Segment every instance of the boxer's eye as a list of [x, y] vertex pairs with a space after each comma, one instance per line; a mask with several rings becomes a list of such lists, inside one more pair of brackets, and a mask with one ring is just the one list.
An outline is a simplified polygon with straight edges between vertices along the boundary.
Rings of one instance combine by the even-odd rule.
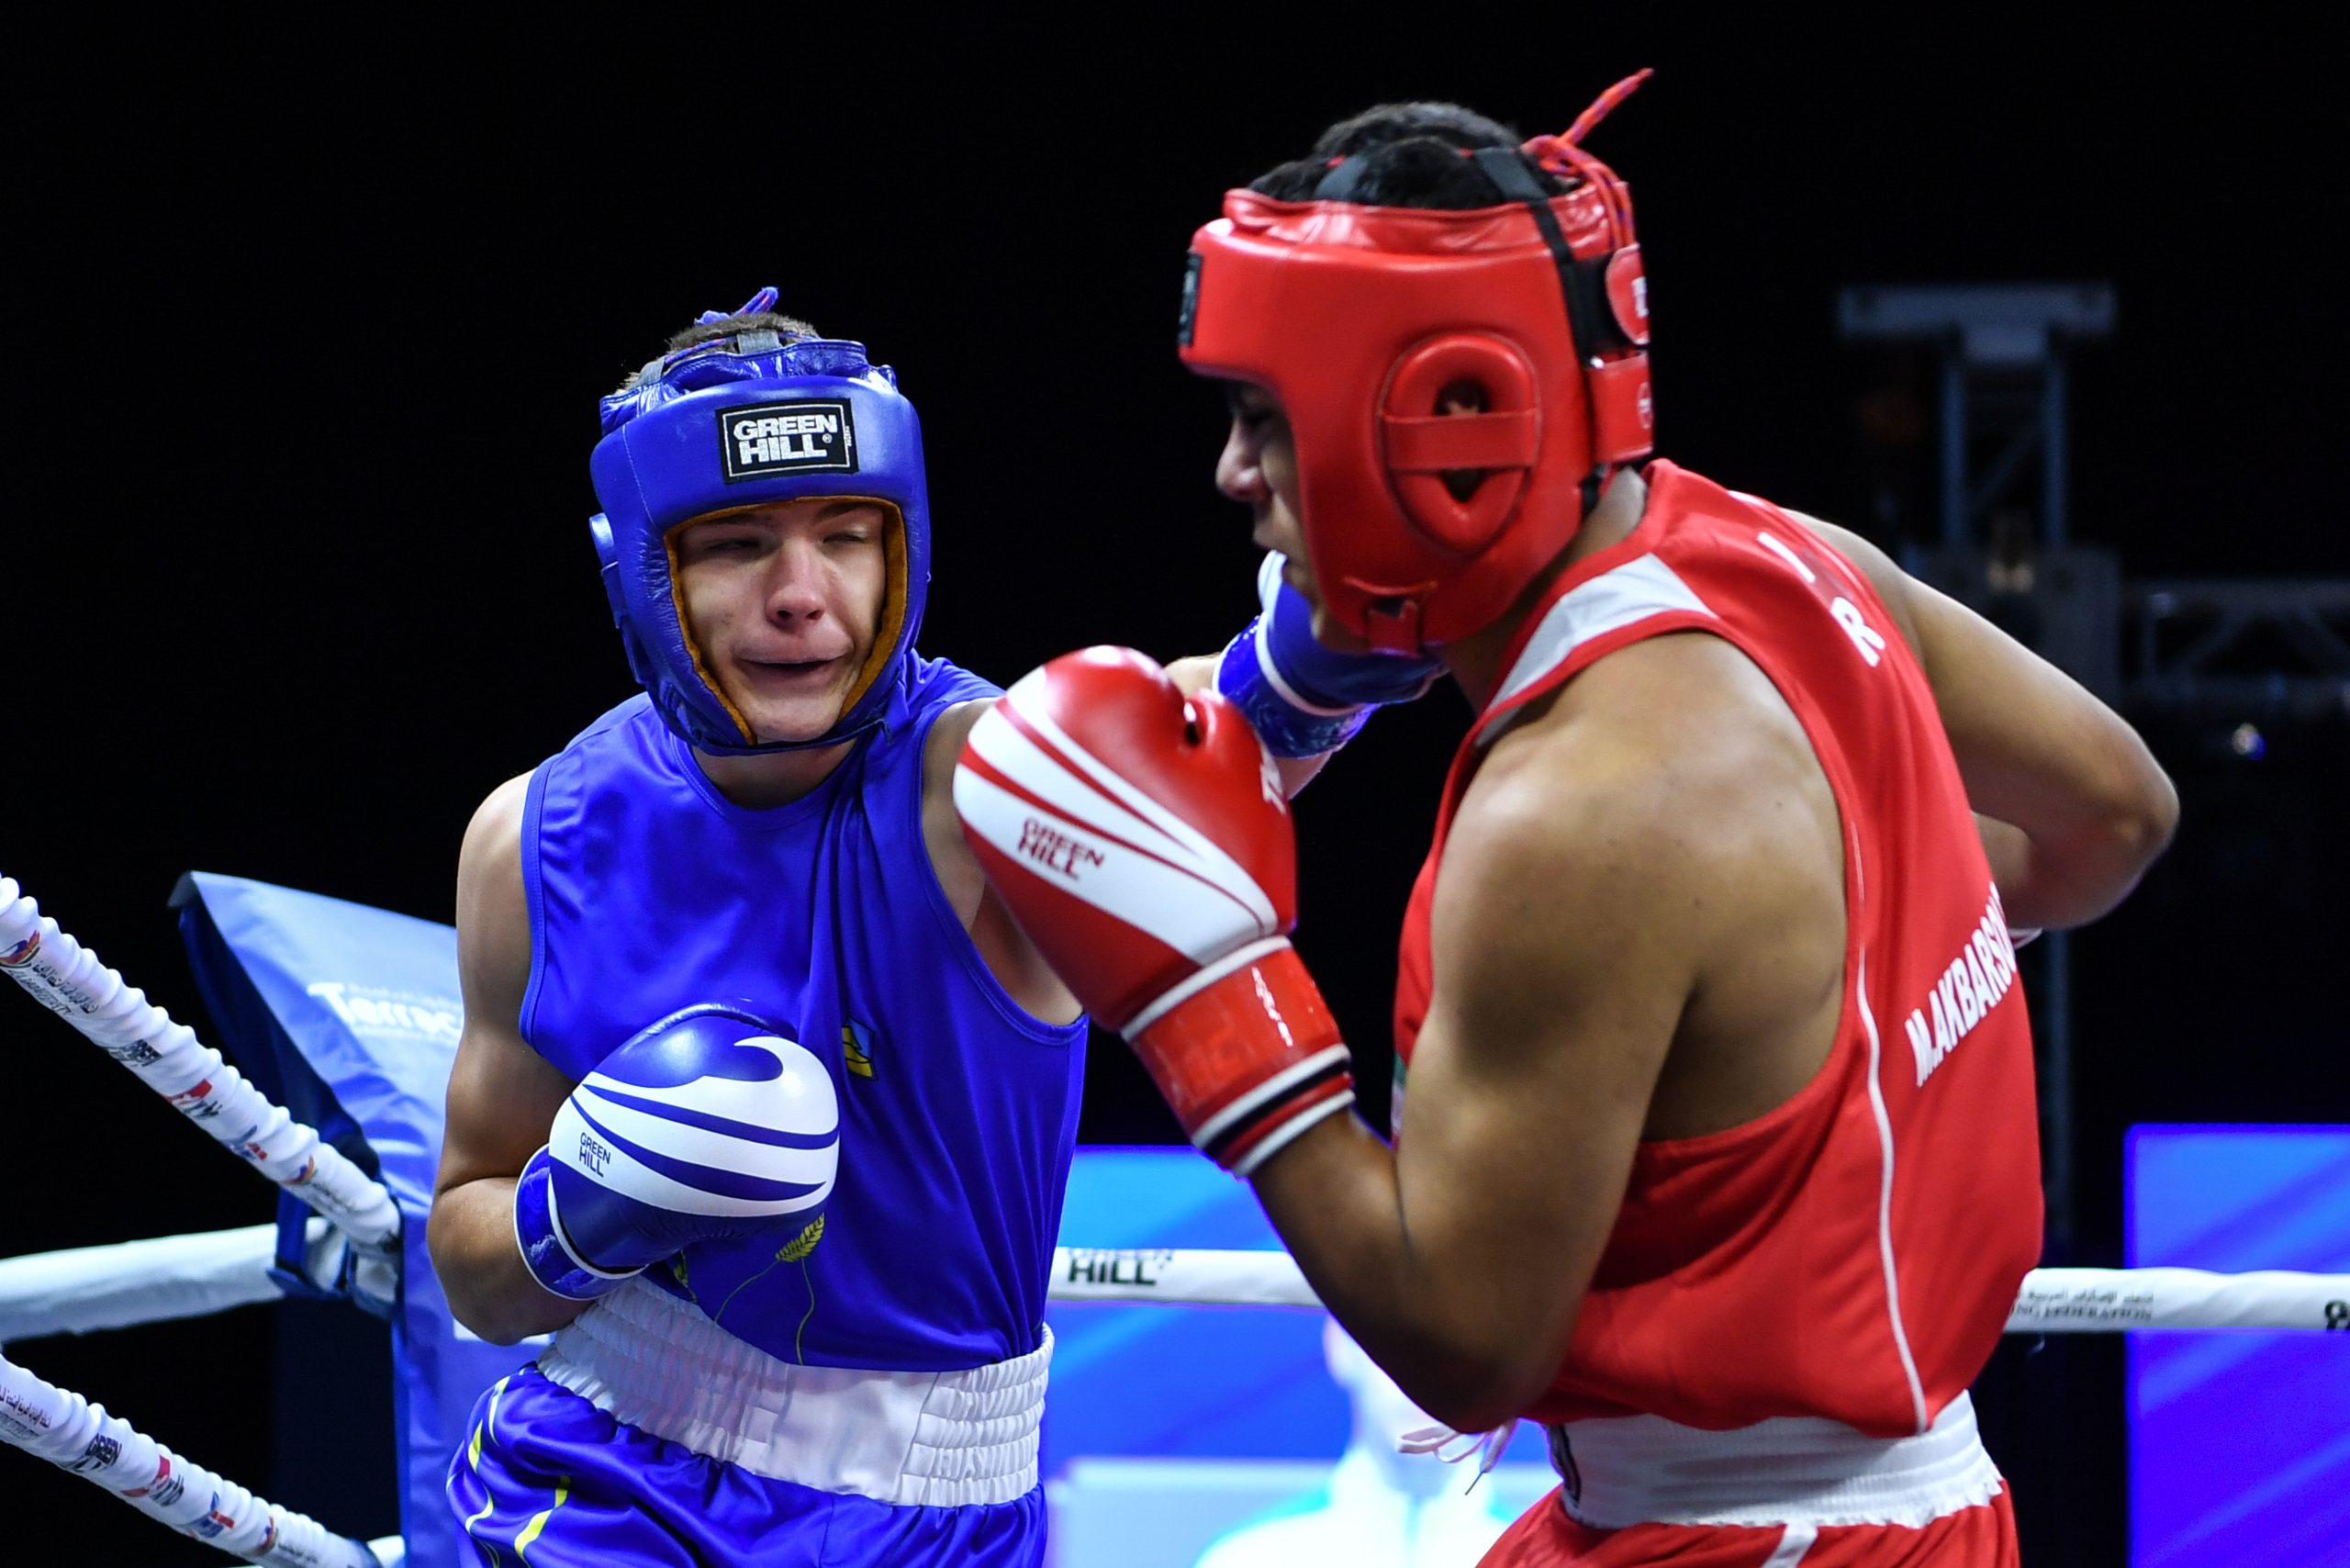
[[1265, 398], [1246, 389], [1237, 387], [1226, 391], [1226, 400], [1231, 418], [1245, 430], [1252, 432], [1262, 430], [1274, 417], [1275, 410]]

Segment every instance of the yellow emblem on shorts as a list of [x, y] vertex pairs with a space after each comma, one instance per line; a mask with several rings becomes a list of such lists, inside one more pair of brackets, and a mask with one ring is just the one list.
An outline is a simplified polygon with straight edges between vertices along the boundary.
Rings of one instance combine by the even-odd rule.
[[869, 1052], [871, 1035], [866, 1026], [852, 1021], [844, 1023], [841, 1032], [846, 1070], [852, 1074], [869, 1080], [875, 1077], [875, 1070]]

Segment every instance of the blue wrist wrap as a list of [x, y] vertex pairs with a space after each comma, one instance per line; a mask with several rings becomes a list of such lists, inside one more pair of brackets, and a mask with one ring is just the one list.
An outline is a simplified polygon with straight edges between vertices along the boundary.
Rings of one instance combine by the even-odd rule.
[[1283, 556], [1272, 552], [1259, 568], [1258, 588], [1262, 612], [1225, 649], [1216, 676], [1217, 690], [1238, 705], [1270, 751], [1281, 757], [1311, 756], [1337, 749], [1360, 729], [1372, 707], [1417, 699], [1443, 669], [1438, 660], [1373, 652], [1345, 652], [1323, 647], [1313, 636], [1311, 606], [1281, 580]]
[[517, 1181], [512, 1218], [519, 1249], [527, 1268], [541, 1285], [554, 1294], [575, 1300], [592, 1300], [615, 1288], [642, 1270], [614, 1272], [599, 1270], [575, 1252], [564, 1235], [557, 1214], [553, 1178], [554, 1164], [544, 1146], [532, 1156]]
[[1262, 621], [1258, 617], [1226, 646], [1219, 661], [1215, 682], [1218, 691], [1237, 706], [1269, 752], [1277, 757], [1295, 758], [1321, 755], [1343, 745], [1367, 721], [1371, 710], [1368, 705], [1324, 707], [1308, 703], [1292, 689], [1285, 690], [1260, 649]]

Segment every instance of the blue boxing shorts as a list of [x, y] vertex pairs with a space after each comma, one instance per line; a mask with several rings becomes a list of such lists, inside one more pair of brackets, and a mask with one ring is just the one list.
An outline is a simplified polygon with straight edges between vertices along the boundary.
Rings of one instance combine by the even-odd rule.
[[943, 1564], [1035, 1568], [1045, 1561], [1046, 1504], [1035, 1480], [1035, 1437], [1050, 1338], [1028, 1357], [958, 1373], [871, 1372], [781, 1363], [725, 1334], [692, 1309], [640, 1281], [613, 1293], [560, 1333], [545, 1356], [483, 1394], [448, 1478], [448, 1497], [479, 1562], [499, 1568], [602, 1568], [613, 1562], [681, 1568], [755, 1562], [765, 1568]]

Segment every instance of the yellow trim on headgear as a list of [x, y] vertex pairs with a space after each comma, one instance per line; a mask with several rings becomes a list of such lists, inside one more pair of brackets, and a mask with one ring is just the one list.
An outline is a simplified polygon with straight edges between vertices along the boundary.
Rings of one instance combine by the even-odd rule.
[[693, 634], [683, 598], [677, 540], [685, 528], [753, 508], [744, 507], [688, 518], [664, 531], [663, 538], [673, 610], [681, 641], [691, 660], [695, 674], [733, 722], [746, 746], [759, 744], [755, 731], [711, 675]]

